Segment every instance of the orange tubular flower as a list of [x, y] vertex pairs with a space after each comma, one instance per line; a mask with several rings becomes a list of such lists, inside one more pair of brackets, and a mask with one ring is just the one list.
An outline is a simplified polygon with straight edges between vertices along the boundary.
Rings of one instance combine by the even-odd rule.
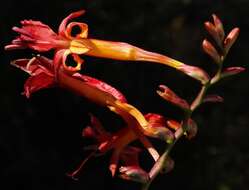
[[[67, 24], [70, 19], [75, 18], [86, 12], [82, 10], [71, 14], [63, 20], [59, 27], [59, 31], [57, 35], [49, 26], [37, 21], [25, 20], [21, 22], [22, 26], [21, 28], [13, 27], [14, 32], [15, 31], [21, 35], [14, 40], [13, 39], [12, 43], [4, 48], [7, 50], [25, 48], [30, 48], [41, 52], [50, 50], [55, 48], [56, 52], [55, 59], [56, 69], [61, 62], [56, 59], [62, 59], [62, 64], [66, 70], [75, 72], [79, 70], [83, 61], [79, 56], [79, 55], [83, 54], [97, 57], [128, 61], [145, 61], [154, 62], [167, 65], [181, 71], [205, 84], [209, 81], [209, 76], [201, 69], [197, 67], [187, 65], [183, 63], [163, 55], [156, 53], [150, 52], [123, 42], [113, 42], [87, 38], [88, 36], [88, 27], [86, 23], [72, 22], [67, 25]], [[66, 59], [69, 54], [72, 54], [74, 59], [77, 63], [76, 67], [67, 66]], [[75, 36], [72, 36], [71, 32], [73, 27], [80, 26], [81, 32]]]

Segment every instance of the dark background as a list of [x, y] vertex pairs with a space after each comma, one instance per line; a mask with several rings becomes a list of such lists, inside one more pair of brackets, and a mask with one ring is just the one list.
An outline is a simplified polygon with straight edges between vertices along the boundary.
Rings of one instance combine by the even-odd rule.
[[[119, 118], [105, 109], [97, 106], [73, 94], [62, 89], [48, 89], [35, 93], [29, 100], [21, 95], [24, 81], [29, 76], [21, 71], [9, 65], [10, 60], [17, 58], [31, 57], [31, 51], [4, 52], [2, 48], [12, 40], [15, 35], [11, 30], [11, 26], [18, 26], [21, 19], [30, 19], [39, 20], [49, 25], [56, 31], [61, 20], [71, 12], [84, 8], [88, 13], [79, 20], [88, 23], [91, 37], [101, 39], [116, 41], [124, 41], [143, 48], [168, 55], [192, 65], [198, 65], [212, 73], [216, 67], [201, 50], [201, 42], [207, 35], [203, 28], [203, 22], [211, 19], [211, 14], [216, 13], [223, 20], [226, 32], [238, 25], [241, 29], [241, 33], [225, 62], [225, 66], [243, 66], [247, 68], [248, 60], [249, 0], [221, 0], [217, 1], [207, 0], [110, 0], [55, 0], [51, 1], [37, 0], [30, 1], [8, 0], [1, 3], [0, 19], [1, 53], [0, 76], [1, 91], [0, 96], [0, 189], [6, 189], [65, 190], [94, 189], [99, 188], [112, 190], [117, 189], [140, 189], [139, 185], [116, 178], [112, 179], [108, 169], [109, 154], [92, 160], [87, 164], [77, 182], [69, 178], [65, 174], [72, 170], [88, 154], [82, 150], [85, 142], [81, 137], [81, 130], [87, 123], [89, 119], [87, 113], [92, 111], [110, 129], [115, 128], [120, 122]], [[171, 156], [175, 161], [175, 168], [171, 173], [157, 177], [150, 189], [220, 190], [246, 190], [249, 186], [249, 148], [248, 141], [249, 133], [248, 84], [249, 80], [247, 71], [242, 74], [223, 81], [209, 91], [224, 96], [225, 100], [224, 104], [205, 105], [196, 112], [193, 117], [199, 125], [198, 137], [190, 141], [183, 139], [174, 147]], [[139, 108], [143, 113], [152, 112], [160, 113], [168, 117], [181, 118], [181, 112], [173, 106], [162, 100], [156, 93], [157, 85], [166, 84], [177, 92], [181, 96], [191, 101], [200, 87], [197, 82], [171, 68], [150, 63], [124, 62], [84, 57], [86, 64], [82, 72], [103, 80], [116, 87], [124, 93], [131, 104]], [[142, 158], [145, 168], [149, 167], [150, 161], [147, 154], [143, 154]]]

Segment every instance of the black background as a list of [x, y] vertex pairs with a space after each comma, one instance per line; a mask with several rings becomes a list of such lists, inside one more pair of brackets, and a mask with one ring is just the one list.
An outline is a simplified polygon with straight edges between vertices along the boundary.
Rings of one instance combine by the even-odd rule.
[[[201, 42], [207, 35], [203, 28], [203, 22], [211, 19], [211, 14], [216, 13], [223, 20], [226, 32], [238, 25], [241, 29], [241, 33], [225, 62], [225, 66], [243, 66], [247, 68], [248, 60], [249, 0], [221, 0], [217, 1], [207, 0], [122, 0], [56, 0], [50, 1], [38, 0], [28, 1], [8, 0], [1, 3], [0, 19], [1, 53], [0, 76], [1, 91], [0, 96], [0, 183], [1, 189], [8, 189], [63, 190], [94, 189], [98, 188], [107, 189], [139, 189], [140, 185], [115, 178], [112, 180], [108, 167], [109, 154], [103, 157], [99, 157], [90, 161], [79, 176], [79, 180], [75, 181], [66, 176], [87, 154], [82, 150], [85, 142], [81, 137], [81, 130], [87, 123], [89, 119], [87, 113], [92, 112], [111, 130], [121, 123], [120, 119], [105, 109], [97, 106], [73, 94], [62, 89], [48, 89], [35, 93], [29, 100], [21, 95], [24, 81], [29, 76], [21, 71], [9, 65], [10, 60], [17, 58], [31, 57], [32, 52], [28, 51], [3, 52], [3, 47], [11, 41], [15, 35], [11, 30], [11, 26], [17, 26], [22, 19], [29, 19], [39, 20], [49, 25], [56, 31], [61, 20], [71, 12], [84, 9], [88, 12], [79, 20], [89, 24], [90, 37], [100, 39], [127, 42], [145, 49], [165, 54], [192, 65], [197, 65], [205, 69], [210, 73], [214, 72], [215, 66], [201, 50]], [[171, 156], [175, 161], [175, 169], [170, 173], [159, 177], [153, 182], [151, 189], [219, 190], [248, 189], [249, 185], [249, 152], [248, 139], [249, 135], [248, 84], [248, 70], [242, 74], [223, 81], [209, 91], [224, 96], [225, 100], [224, 104], [205, 105], [196, 112], [193, 117], [199, 125], [199, 131], [197, 137], [190, 141], [183, 139], [174, 147]], [[134, 105], [144, 113], [151, 112], [160, 113], [168, 117], [181, 118], [181, 112], [173, 106], [162, 100], [156, 93], [157, 85], [165, 84], [172, 88], [181, 96], [191, 101], [200, 87], [197, 82], [171, 68], [150, 63], [124, 62], [84, 57], [86, 63], [82, 72], [103, 80], [117, 88], [125, 94], [130, 103]], [[146, 153], [140, 157], [146, 169], [151, 161]]]

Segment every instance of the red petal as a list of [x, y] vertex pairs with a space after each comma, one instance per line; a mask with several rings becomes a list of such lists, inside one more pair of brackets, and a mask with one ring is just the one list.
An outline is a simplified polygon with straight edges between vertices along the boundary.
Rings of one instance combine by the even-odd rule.
[[113, 87], [104, 82], [94, 78], [84, 75], [78, 74], [80, 73], [76, 73], [72, 76], [78, 78], [85, 81], [88, 85], [92, 86], [100, 90], [110, 94], [118, 100], [122, 102], [127, 102], [127, 101], [124, 95], [116, 89]]
[[157, 126], [161, 127], [166, 125], [166, 121], [165, 117], [164, 117], [161, 115], [153, 113], [149, 113], [144, 116], [149, 123], [150, 123], [152, 127], [156, 127]]
[[76, 18], [84, 14], [86, 12], [83, 10], [79, 10], [81, 11], [74, 12], [70, 14], [70, 15], [65, 18], [64, 18], [59, 27], [59, 31], [58, 29], [59, 35], [65, 36], [66, 27], [69, 20], [75, 18]]
[[58, 40], [58, 37], [56, 33], [54, 33], [52, 29], [48, 26], [38, 21], [26, 20], [22, 21], [21, 20], [22, 28], [14, 27], [13, 28], [14, 31], [20, 34], [20, 35], [17, 39], [13, 40], [11, 45], [6, 46], [5, 49], [26, 48], [28, 47], [35, 50], [40, 51], [47, 51], [56, 46], [55, 40]]
[[53, 77], [48, 75], [44, 73], [40, 73], [40, 74], [33, 76], [29, 77], [27, 80], [24, 85], [24, 90], [23, 94], [25, 94], [27, 98], [29, 98], [31, 94], [39, 90], [44, 88], [48, 88], [54, 86], [55, 84], [54, 79]]
[[53, 73], [52, 66], [52, 60], [46, 58], [42, 56], [36, 56], [38, 57], [34, 57], [31, 59], [19, 59], [12, 62], [11, 61], [11, 65], [12, 65], [30, 74], [31, 75], [36, 75], [42, 72], [44, 72], [49, 75], [53, 76], [52, 71]]

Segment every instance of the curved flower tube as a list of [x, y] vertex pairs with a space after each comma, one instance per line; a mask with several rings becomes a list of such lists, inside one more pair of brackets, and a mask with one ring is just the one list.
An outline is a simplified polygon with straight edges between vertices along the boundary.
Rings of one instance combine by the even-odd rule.
[[[197, 67], [187, 65], [179, 61], [157, 53], [147, 51], [129, 44], [128, 43], [107, 41], [88, 38], [88, 27], [86, 23], [72, 22], [67, 24], [70, 19], [75, 18], [82, 15], [85, 11], [84, 10], [72, 13], [63, 20], [60, 25], [58, 34], [52, 31], [50, 27], [38, 21], [27, 20], [21, 21], [22, 26], [21, 28], [13, 27], [14, 31], [21, 35], [12, 41], [12, 44], [5, 46], [5, 50], [28, 48], [36, 50], [40, 52], [47, 51], [54, 49], [56, 50], [55, 63], [61, 63], [56, 59], [62, 59], [62, 63], [65, 69], [71, 72], [75, 72], [80, 70], [83, 60], [78, 56], [83, 54], [90, 56], [120, 60], [129, 61], [148, 61], [167, 65], [185, 73], [186, 74], [200, 81], [204, 84], [209, 81], [209, 76], [201, 69]], [[69, 66], [67, 65], [66, 60], [71, 53], [77, 64], [75, 67]], [[81, 29], [80, 33], [75, 36], [72, 35], [72, 29], [77, 26]], [[58, 64], [55, 68], [59, 68]]]

